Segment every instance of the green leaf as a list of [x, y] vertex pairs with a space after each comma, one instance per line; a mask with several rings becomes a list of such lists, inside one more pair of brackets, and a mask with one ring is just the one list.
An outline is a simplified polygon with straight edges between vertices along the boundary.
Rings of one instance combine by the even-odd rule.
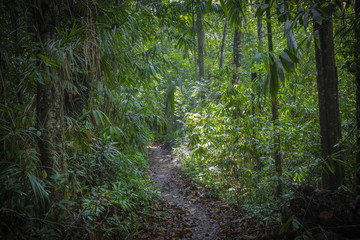
[[324, 163], [329, 171], [333, 174], [335, 173], [335, 166], [333, 162], [334, 161], [330, 161], [330, 163], [327, 163], [329, 162], [325, 160]]
[[[282, 74], [281, 78], [283, 78], [283, 74], [282, 70], [279, 65], [280, 65], [277, 58], [277, 61], [272, 61], [270, 64], [270, 70], [268, 74], [268, 80], [267, 78], [269, 92], [271, 97], [273, 100], [275, 99], [279, 89], [280, 88], [279, 83], [279, 73]], [[267, 90], [267, 87], [266, 88]]]
[[43, 181], [31, 173], [30, 172], [26, 172], [26, 175], [31, 185], [35, 198], [36, 204], [43, 206], [45, 206], [46, 202], [49, 200], [48, 196], [48, 192], [45, 190]]
[[267, 55], [263, 53], [258, 53], [258, 55], [257, 53], [253, 59], [253, 63], [261, 63], [261, 61], [266, 62], [270, 61], [269, 60], [269, 59], [268, 55]]
[[296, 217], [293, 215], [291, 216], [287, 219], [286, 223], [282, 225], [279, 231], [279, 235], [281, 235], [285, 232], [289, 230], [290, 224], [294, 221], [292, 220]]
[[36, 55], [43, 60], [46, 66], [57, 68], [59, 67], [56, 63], [47, 57], [41, 54]]
[[220, 3], [223, 10], [226, 16], [227, 15], [228, 15], [227, 11], [227, 7], [224, 1], [225, 0], [220, 0]]
[[281, 62], [283, 66], [287, 72], [294, 72], [295, 70], [295, 65], [292, 60], [289, 56], [288, 53], [284, 52], [282, 52], [279, 56]]
[[77, 205], [76, 204], [76, 202], [68, 200], [62, 200], [58, 203], [56, 204], [63, 209], [64, 210], [70, 209], [68, 208], [71, 206]]
[[[288, 49], [283, 50], [285, 51], [290, 58], [294, 64], [296, 64], [300, 62], [300, 60], [298, 56], [297, 56], [292, 52]], [[299, 49], [297, 49], [296, 52], [299, 52]]]
[[285, 85], [285, 75], [283, 69], [283, 67], [279, 59], [276, 59], [275, 62], [277, 72], [278, 76], [278, 79], [283, 83], [281, 84]]
[[314, 38], [316, 46], [320, 49], [321, 49], [320, 41], [319, 30], [315, 30]]
[[286, 20], [284, 27], [285, 36], [287, 37], [287, 45], [289, 49], [293, 52], [296, 52], [297, 47], [298, 49], [298, 44], [296, 40], [292, 30], [293, 28], [293, 26], [291, 25], [289, 20]]
[[306, 53], [308, 54], [309, 53], [310, 45], [311, 45], [312, 33], [310, 33], [307, 39], [306, 46]]
[[35, 80], [39, 83], [43, 85], [45, 84], [44, 79], [41, 73], [37, 72], [36, 71], [36, 75]]
[[92, 110], [91, 112], [97, 125], [100, 125], [105, 126], [109, 124], [110, 124], [110, 120], [108, 116], [103, 112], [100, 110]]
[[303, 228], [302, 224], [300, 223], [298, 219], [294, 217], [293, 222], [292, 220], [292, 224], [296, 230], [301, 229], [299, 228]]
[[208, 0], [207, 3], [205, 12], [208, 12], [212, 4], [212, 0]]
[[303, 25], [305, 32], [307, 29], [307, 28], [309, 20], [309, 15], [310, 9], [306, 10], [304, 14]]
[[174, 114], [175, 112], [175, 92], [176, 88], [174, 84], [172, 84], [169, 88], [167, 93], [167, 97], [166, 108], [167, 110], [171, 110], [171, 113]]
[[254, 62], [260, 63], [262, 58], [262, 53], [258, 53], [258, 55], [257, 53], [253, 59], [253, 63]]
[[311, 8], [311, 11], [316, 22], [320, 25], [322, 25], [322, 18], [320, 14], [317, 10], [313, 8], [312, 10]]
[[268, 72], [265, 77], [263, 82], [262, 91], [263, 89], [263, 93], [266, 97], [267, 92], [268, 92], [270, 81], [270, 72]]
[[150, 63], [150, 67], [149, 65], [151, 72], [151, 74], [154, 75], [152, 76], [156, 78], [156, 72], [154, 67], [152, 63]]

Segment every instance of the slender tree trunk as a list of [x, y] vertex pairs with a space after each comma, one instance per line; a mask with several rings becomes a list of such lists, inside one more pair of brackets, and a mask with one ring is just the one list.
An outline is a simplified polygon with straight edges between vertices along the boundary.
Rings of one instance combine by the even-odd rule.
[[[344, 168], [340, 163], [332, 159], [331, 155], [339, 151], [337, 144], [341, 138], [341, 125], [339, 109], [338, 90], [338, 81], [337, 70], [335, 62], [335, 58], [333, 36], [333, 26], [331, 16], [327, 19], [324, 19], [321, 26], [316, 23], [315, 24], [314, 30], [319, 32], [320, 48], [315, 44], [317, 76], [317, 81], [319, 105], [320, 129], [321, 139], [322, 155], [324, 163], [322, 177], [323, 187], [330, 189], [335, 189], [342, 184], [344, 177]], [[334, 169], [334, 174], [329, 170], [329, 166]]]
[[223, 65], [223, 58], [225, 43], [227, 32], [227, 22], [228, 22], [227, 18], [225, 18], [225, 22], [223, 30], [223, 36], [220, 49], [220, 55], [219, 68], [222, 69]]
[[[255, 93], [253, 92], [251, 93], [252, 105], [252, 117], [255, 117], [256, 112], [255, 105]], [[252, 72], [251, 75], [251, 80], [252, 84], [256, 79], [257, 77], [257, 72]]]
[[[357, 193], [360, 194], [360, 72], [358, 71], [357, 70], [355, 78], [356, 90], [356, 120], [357, 130], [356, 134], [357, 150], [356, 158], [357, 166], [357, 177], [356, 175], [357, 181], [356, 180], [357, 186]], [[356, 47], [353, 49], [358, 49], [355, 53], [355, 61], [358, 66], [360, 66], [360, 58], [359, 54], [360, 44], [360, 25], [358, 24], [357, 23], [355, 30]], [[360, 21], [360, 0], [356, 0], [355, 3], [355, 16], [356, 20]]]
[[[257, 19], [257, 26], [258, 44], [260, 50], [262, 47], [263, 42], [262, 23], [262, 18], [258, 16]], [[259, 170], [263, 169], [262, 168], [262, 163], [261, 158], [263, 154], [255, 151], [255, 155], [254, 156], [256, 160], [256, 168]], [[252, 85], [257, 78], [258, 80], [258, 85], [260, 85], [260, 81], [262, 80], [262, 75], [260, 71], [258, 73], [256, 72], [252, 72], [251, 77], [252, 81]], [[252, 93], [252, 115], [255, 117], [257, 113], [256, 111], [255, 104], [255, 93]], [[261, 105], [260, 101], [258, 101], [257, 108], [258, 112], [261, 113]], [[260, 91], [258, 88], [257, 97], [260, 98]], [[254, 133], [254, 137], [256, 137], [256, 133]], [[254, 120], [257, 121], [257, 118], [254, 118]], [[256, 122], [254, 124], [255, 127], [256, 123]], [[255, 150], [255, 145], [254, 148]]]
[[[194, 61], [195, 75], [195, 79], [197, 82], [198, 78], [198, 74], [197, 59], [196, 54], [197, 56], [196, 46], [194, 46]], [[193, 4], [193, 0], [192, 3], [192, 15], [193, 29], [195, 26], [195, 16]], [[192, 38], [193, 42], [195, 42], [195, 38], [194, 34]]]
[[[259, 49], [262, 49], [263, 43], [263, 31], [262, 22], [262, 18], [263, 17], [259, 16], [257, 18], [257, 27], [258, 43]], [[259, 81], [263, 80], [262, 79], [262, 75], [260, 71], [259, 70], [258, 77]]]
[[198, 78], [198, 69], [197, 64], [198, 66], [197, 62], [196, 52], [197, 53], [196, 48], [194, 48], [194, 49], [194, 61], [195, 75], [195, 79], [197, 82]]
[[199, 74], [199, 78], [202, 79], [204, 78], [204, 46], [205, 38], [202, 21], [203, 16], [201, 12], [197, 13], [197, 19], [198, 37], [198, 56]]
[[261, 48], [263, 44], [263, 33], [262, 24], [262, 20], [261, 16], [258, 16], [257, 19], [257, 34], [259, 42], [259, 48]]
[[[40, 158], [42, 165], [50, 177], [56, 171], [61, 173], [65, 173], [67, 167], [65, 155], [64, 124], [64, 90], [63, 83], [59, 75], [59, 70], [53, 67], [46, 66], [43, 61], [39, 58], [39, 70], [43, 75], [43, 83], [37, 83], [37, 113], [38, 127], [43, 130], [42, 135], [39, 141], [39, 146]], [[52, 53], [56, 52], [55, 45], [50, 43], [58, 39], [58, 35], [55, 28], [58, 24], [59, 20], [59, 10], [58, 1], [54, 0], [33, 0], [34, 12], [34, 22], [37, 36], [43, 50], [42, 54], [47, 55], [48, 59], [53, 59]], [[63, 191], [56, 191], [53, 195], [53, 200], [56, 201], [63, 199]]]
[[[282, 184], [281, 180], [282, 172], [282, 167], [280, 151], [280, 138], [278, 126], [278, 115], [279, 117], [278, 108], [278, 104], [277, 95], [275, 95], [275, 97], [272, 101], [272, 120], [274, 127], [274, 149], [275, 167], [277, 174], [278, 179], [276, 191], [276, 196], [278, 197], [281, 195], [282, 191]], [[268, 21], [267, 22], [268, 47], [269, 52], [273, 52], [273, 48], [272, 31], [271, 21]], [[270, 7], [268, 7], [266, 11], [266, 16], [268, 20], [270, 20], [271, 13], [270, 12]], [[273, 63], [274, 60], [270, 54], [270, 61]], [[269, 4], [269, 0], [265, 0], [266, 4]]]
[[239, 81], [241, 72], [241, 63], [242, 53], [241, 44], [242, 38], [241, 27], [235, 27], [234, 34], [233, 53], [233, 70], [232, 85], [236, 84]]
[[[20, 14], [15, 7], [14, 11], [11, 12], [11, 18], [12, 28], [15, 29], [14, 40], [17, 45], [18, 43], [19, 45], [20, 41], [19, 37], [21, 37], [20, 25], [18, 23], [18, 19], [20, 18]], [[17, 86], [18, 86], [16, 94], [17, 95], [18, 103], [21, 104], [23, 103], [23, 99], [21, 91], [20, 82], [21, 82], [20, 77], [21, 76], [15, 76], [15, 78], [14, 80]], [[21, 48], [16, 48], [14, 53], [16, 58], [21, 56]]]
[[[256, 127], [258, 123], [259, 119], [255, 116], [259, 115], [260, 104], [258, 104], [258, 109], [256, 109], [255, 96], [255, 92], [253, 92], [251, 93], [252, 103], [252, 111], [253, 125], [252, 127], [254, 128], [253, 137], [255, 139], [257, 134], [259, 134], [256, 131]], [[262, 153], [258, 152], [256, 149], [256, 143], [254, 143], [253, 146], [253, 157], [255, 158], [256, 162], [256, 168], [257, 170], [261, 170], [262, 168], [262, 163], [261, 159]], [[253, 83], [257, 78], [258, 77], [257, 72], [252, 72], [251, 75], [251, 79]], [[260, 95], [258, 94], [257, 94], [258, 96]]]

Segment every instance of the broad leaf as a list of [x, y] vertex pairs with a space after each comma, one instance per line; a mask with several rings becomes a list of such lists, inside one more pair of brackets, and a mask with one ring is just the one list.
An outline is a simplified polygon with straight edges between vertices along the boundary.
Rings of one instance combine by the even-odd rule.
[[304, 14], [303, 25], [305, 32], [307, 29], [307, 28], [309, 20], [309, 15], [310, 9], [306, 10]]
[[[283, 69], [283, 67], [279, 59], [276, 59], [275, 61], [276, 69], [278, 76], [278, 80], [280, 80], [284, 86], [285, 84], [285, 75]], [[279, 88], [281, 87], [279, 86], [278, 86]], [[276, 93], [277, 95], [277, 92]]]
[[279, 56], [280, 59], [283, 66], [287, 72], [294, 72], [295, 70], [295, 65], [292, 60], [289, 56], [288, 53], [284, 52], [282, 52]]
[[320, 25], [322, 25], [322, 18], [320, 14], [317, 10], [313, 8], [312, 10], [311, 8], [311, 11], [316, 22]]

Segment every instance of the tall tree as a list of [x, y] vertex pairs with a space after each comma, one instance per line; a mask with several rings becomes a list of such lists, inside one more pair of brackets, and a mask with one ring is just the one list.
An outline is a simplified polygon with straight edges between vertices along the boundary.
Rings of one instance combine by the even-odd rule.
[[[198, 64], [196, 54], [197, 56], [196, 45], [194, 45], [193, 49], [194, 63], [195, 80], [197, 81], [198, 79]], [[196, 21], [195, 17], [194, 4], [194, 0], [192, 0], [191, 5], [192, 22], [192, 28], [195, 29]], [[195, 34], [193, 34], [192, 37], [192, 41], [195, 43]]]
[[[64, 124], [64, 85], [57, 68], [54, 63], [48, 64], [53, 61], [57, 46], [56, 42], [59, 38], [56, 28], [59, 24], [59, 16], [60, 10], [58, 1], [54, 0], [33, 0], [33, 13], [35, 33], [42, 51], [37, 56], [44, 56], [38, 58], [38, 69], [43, 79], [37, 83], [37, 117], [39, 129], [43, 129], [41, 138], [39, 138], [39, 143], [40, 159], [43, 166], [49, 176], [53, 174], [55, 170], [61, 173], [65, 173], [67, 167], [65, 155]], [[61, 192], [57, 191], [54, 195], [54, 200], [61, 200], [63, 197]]]
[[234, 34], [233, 51], [233, 70], [232, 85], [239, 81], [241, 72], [241, 65], [242, 51], [241, 47], [242, 35], [241, 28], [241, 24], [240, 22], [240, 26], [235, 26]]
[[234, 26], [234, 30], [233, 51], [233, 75], [231, 81], [232, 85], [233, 85], [239, 80], [241, 72], [241, 68], [242, 48], [241, 50], [242, 34], [241, 30], [242, 24], [242, 16], [244, 15], [243, 10], [244, 6], [243, 5], [243, 1], [237, 0], [231, 0], [227, 2], [227, 10], [231, 24]]
[[204, 52], [205, 36], [203, 26], [203, 14], [200, 9], [199, 11], [198, 9], [196, 23], [197, 23], [198, 39], [198, 58], [199, 74], [199, 78], [202, 79], [204, 78]]
[[316, 63], [317, 75], [317, 82], [319, 106], [320, 129], [321, 141], [322, 155], [324, 163], [322, 177], [323, 187], [331, 189], [335, 189], [342, 184], [344, 177], [344, 168], [339, 162], [333, 159], [333, 154], [339, 151], [338, 144], [341, 137], [341, 125], [339, 109], [338, 84], [338, 79], [337, 70], [335, 62], [335, 58], [333, 34], [332, 12], [333, 10], [331, 4], [330, 4], [322, 9], [327, 15], [321, 22], [317, 21], [314, 24], [315, 36], [319, 35], [319, 46], [315, 44]]
[[[262, 20], [262, 16], [257, 16], [257, 29], [258, 43], [259, 49], [262, 49], [263, 43], [263, 31]], [[260, 71], [257, 75], [257, 77], [259, 80], [259, 82], [262, 78], [262, 75]]]
[[[282, 191], [282, 184], [281, 180], [282, 172], [282, 167], [280, 151], [280, 138], [278, 126], [278, 115], [279, 117], [278, 108], [278, 103], [277, 94], [275, 94], [272, 98], [272, 120], [274, 127], [274, 151], [275, 167], [278, 177], [277, 185], [276, 190], [276, 196], [278, 197], [281, 195]], [[273, 51], [273, 45], [272, 32], [271, 19], [270, 2], [271, 1], [267, 0], [265, 2], [268, 6], [266, 10], [267, 26], [268, 49], [269, 53], [270, 61], [270, 65], [274, 65], [275, 64], [275, 60], [273, 58], [271, 54]]]
[[220, 49], [220, 53], [219, 68], [222, 69], [223, 65], [223, 57], [225, 44], [227, 32], [227, 26], [228, 20], [226, 17], [225, 20], [223, 31], [223, 35]]
[[[357, 148], [356, 163], [357, 161], [357, 193], [360, 194], [360, 72], [359, 67], [358, 68], [355, 75], [356, 93], [356, 118], [357, 130], [356, 134]], [[357, 23], [355, 27], [355, 33], [356, 45], [354, 49], [356, 49], [355, 54], [355, 60], [356, 66], [360, 66], [360, 56], [359, 52], [360, 46], [360, 0], [356, 0], [355, 3], [355, 19]]]

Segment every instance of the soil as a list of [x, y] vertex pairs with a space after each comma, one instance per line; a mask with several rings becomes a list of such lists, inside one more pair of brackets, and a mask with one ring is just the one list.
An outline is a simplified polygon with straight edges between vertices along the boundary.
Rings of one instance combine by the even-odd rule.
[[[245, 218], [245, 214], [240, 205], [231, 205], [206, 196], [206, 189], [193, 185], [190, 180], [182, 177], [177, 157], [171, 154], [169, 150], [161, 145], [149, 146], [149, 174], [162, 197], [154, 205], [152, 211], [134, 239], [199, 239], [204, 240], [217, 239], [293, 239], [298, 236], [302, 236], [306, 239], [307, 234], [313, 239], [359, 239], [360, 233], [360, 196], [356, 197], [355, 201], [347, 201], [343, 193], [309, 188], [299, 188], [292, 197], [288, 199], [287, 203], [281, 210], [284, 226], [263, 221], [255, 218], [251, 219]], [[288, 219], [298, 219], [303, 227], [295, 227], [299, 224], [289, 223]]]
[[149, 149], [150, 161], [149, 163], [151, 175], [155, 185], [158, 186], [165, 201], [173, 208], [182, 210], [185, 213], [181, 220], [186, 222], [185, 238], [194, 239], [215, 239], [219, 230], [220, 222], [213, 219], [213, 215], [214, 209], [200, 201], [201, 196], [187, 195], [183, 188], [184, 186], [178, 184], [183, 182], [179, 180], [177, 159], [175, 156], [171, 155], [160, 146], [154, 146]]
[[236, 205], [232, 205], [207, 197], [205, 189], [194, 185], [186, 178], [181, 177], [180, 169], [177, 161], [177, 157], [171, 154], [169, 150], [160, 145], [149, 147], [149, 174], [162, 197], [155, 205], [153, 212], [149, 217], [146, 225], [144, 229], [139, 229], [140, 234], [134, 239], [192, 239], [196, 240], [240, 239], [271, 239], [270, 234], [258, 229], [264, 229], [264, 224], [260, 221], [255, 221], [244, 218], [244, 213], [240, 206]]

